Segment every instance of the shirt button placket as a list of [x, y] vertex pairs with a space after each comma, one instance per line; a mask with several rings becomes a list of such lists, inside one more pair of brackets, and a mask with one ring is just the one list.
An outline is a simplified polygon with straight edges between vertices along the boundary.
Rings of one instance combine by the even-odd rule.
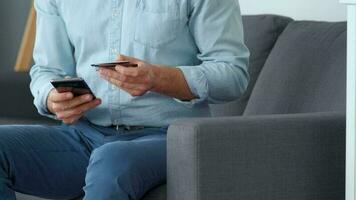
[[112, 16], [114, 18], [119, 16], [119, 10], [117, 9], [113, 9]]
[[[120, 13], [120, 9], [122, 2], [122, 0], [112, 0], [111, 20], [110, 41], [110, 47], [109, 54], [110, 60], [116, 60], [117, 56], [119, 53], [121, 35], [121, 31], [122, 21]], [[110, 85], [110, 94], [112, 101], [111, 114], [112, 112], [112, 123], [116, 125], [120, 123], [121, 119], [120, 102], [120, 91], [115, 85], [111, 84]]]

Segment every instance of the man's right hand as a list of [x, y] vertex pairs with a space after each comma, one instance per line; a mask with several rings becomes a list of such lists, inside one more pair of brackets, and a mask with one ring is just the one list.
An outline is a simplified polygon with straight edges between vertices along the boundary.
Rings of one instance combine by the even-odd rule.
[[62, 120], [66, 124], [72, 124], [77, 122], [83, 115], [87, 111], [96, 107], [101, 104], [101, 99], [93, 99], [93, 96], [89, 94], [84, 95], [75, 97], [71, 92], [58, 93], [56, 89], [52, 89], [49, 94], [47, 100], [47, 107], [50, 112], [56, 115], [57, 119]]

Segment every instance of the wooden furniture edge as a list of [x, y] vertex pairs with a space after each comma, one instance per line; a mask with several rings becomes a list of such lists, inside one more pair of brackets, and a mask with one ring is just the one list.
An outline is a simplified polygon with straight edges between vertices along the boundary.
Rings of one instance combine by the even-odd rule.
[[16, 62], [15, 67], [15, 71], [18, 72], [24, 72], [29, 71], [32, 60], [33, 51], [35, 39], [36, 30], [36, 14], [35, 10], [33, 6], [32, 5], [30, 11], [29, 15], [25, 29], [22, 40], [20, 48], [18, 53]]

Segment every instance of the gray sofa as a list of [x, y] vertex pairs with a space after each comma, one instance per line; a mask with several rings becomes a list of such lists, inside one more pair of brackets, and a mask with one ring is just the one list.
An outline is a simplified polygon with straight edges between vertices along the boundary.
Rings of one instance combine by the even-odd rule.
[[[177, 121], [170, 126], [168, 132], [168, 164], [167, 185], [159, 186], [148, 193], [144, 200], [231, 200], [235, 199], [294, 200], [333, 200], [344, 199], [345, 146], [346, 46], [346, 22], [336, 23], [304, 21], [294, 21], [289, 18], [270, 15], [260, 15], [258, 16], [244, 16], [246, 42], [252, 53], [250, 66], [251, 82], [247, 92], [240, 100], [223, 105], [211, 105], [214, 118], [185, 119]], [[21, 199], [32, 199], [26, 196]]]

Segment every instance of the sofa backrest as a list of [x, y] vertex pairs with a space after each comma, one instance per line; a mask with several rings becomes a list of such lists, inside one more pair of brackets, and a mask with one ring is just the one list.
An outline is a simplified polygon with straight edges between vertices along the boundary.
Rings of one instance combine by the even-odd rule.
[[0, 74], [0, 91], [4, 91], [0, 99], [0, 124], [25, 123], [48, 123], [53, 121], [39, 115], [33, 104], [33, 98], [29, 89], [30, 79], [28, 73], [18, 73], [14, 72], [12, 67], [4, 67]]
[[275, 46], [270, 54], [254, 88], [245, 111], [244, 115], [300, 113], [315, 112], [340, 111], [345, 112], [346, 90], [346, 23], [342, 22], [327, 22], [297, 21], [289, 24], [279, 38]]
[[291, 18], [273, 15], [257, 15], [253, 16], [243, 16], [243, 20], [245, 36], [245, 41], [251, 53], [250, 60], [249, 72], [251, 77], [249, 86], [247, 90], [243, 96], [238, 100], [227, 104], [219, 105], [210, 105], [211, 111], [213, 116], [229, 116], [242, 115], [244, 111], [251, 93], [252, 89], [263, 66], [273, 47], [279, 36], [285, 28], [292, 20]]

